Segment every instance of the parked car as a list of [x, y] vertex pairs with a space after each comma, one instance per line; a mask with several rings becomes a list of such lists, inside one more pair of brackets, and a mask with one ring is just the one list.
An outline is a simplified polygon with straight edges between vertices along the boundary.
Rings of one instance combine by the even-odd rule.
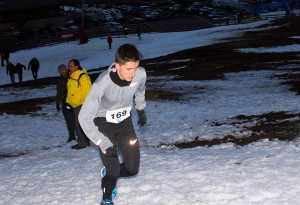
[[84, 10], [84, 14], [89, 17], [92, 21], [96, 21], [100, 20], [105, 21], [113, 21], [113, 17], [111, 16], [110, 11], [104, 9], [91, 7], [92, 8], [88, 8]]
[[182, 7], [180, 4], [175, 4], [170, 6], [169, 5], [168, 9], [174, 11], [180, 11]]
[[123, 31], [124, 29], [124, 28], [120, 23], [116, 22], [106, 22], [103, 27], [105, 27], [103, 28], [107, 31]]
[[133, 18], [132, 21], [135, 22], [139, 22], [140, 23], [145, 22], [145, 19], [144, 18], [140, 18], [136, 17], [138, 18]]
[[123, 20], [124, 18], [120, 10], [113, 8], [112, 8], [108, 10], [110, 13], [110, 14], [114, 20], [119, 21]]
[[5, 39], [6, 38], [20, 38], [21, 36], [21, 32], [16, 28], [12, 26], [12, 27], [9, 28], [9, 31], [5, 31], [3, 35]]
[[75, 32], [68, 29], [69, 28], [63, 27], [57, 27], [56, 30], [57, 30], [57, 34], [60, 38], [62, 41], [66, 41], [71, 40], [75, 38]]
[[103, 20], [110, 22], [112, 22], [114, 20], [112, 16], [109, 14], [105, 14]]
[[127, 6], [123, 6], [122, 9], [123, 13], [126, 14], [130, 14], [134, 13], [135, 8], [129, 5], [125, 5]]
[[143, 15], [143, 16], [140, 17], [144, 17], [146, 19], [154, 19], [158, 18], [159, 14], [158, 12], [149, 10], [150, 11], [145, 11]]
[[210, 7], [201, 7], [203, 8], [199, 9], [199, 15], [206, 16], [208, 16], [214, 9]]
[[67, 28], [72, 31], [73, 31], [77, 32], [79, 29], [79, 27], [73, 22], [75, 21], [70, 21], [64, 26]]
[[86, 15], [92, 19], [97, 19], [98, 17], [98, 11], [94, 8], [86, 8], [88, 9], [84, 9], [84, 11], [83, 11], [85, 15]]
[[64, 33], [71, 32], [68, 28], [64, 27], [56, 27], [57, 34], [58, 33]]
[[222, 18], [226, 16], [227, 14], [225, 12], [214, 11], [210, 12], [207, 16], [207, 17], [212, 18]]

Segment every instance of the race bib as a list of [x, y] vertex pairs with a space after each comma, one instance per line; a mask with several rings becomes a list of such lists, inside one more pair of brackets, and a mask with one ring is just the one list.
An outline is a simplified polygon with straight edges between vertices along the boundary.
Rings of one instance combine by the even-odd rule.
[[131, 106], [129, 106], [129, 107], [117, 109], [109, 111], [106, 112], [106, 121], [109, 122], [117, 124], [121, 122], [130, 116]]

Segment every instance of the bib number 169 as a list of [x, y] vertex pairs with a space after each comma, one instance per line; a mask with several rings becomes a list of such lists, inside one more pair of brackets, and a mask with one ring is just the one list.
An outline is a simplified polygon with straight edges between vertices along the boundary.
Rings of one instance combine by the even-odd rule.
[[125, 107], [127, 108], [122, 108], [114, 110], [108, 111], [106, 113], [106, 121], [109, 122], [117, 124], [121, 122], [130, 116], [130, 113], [131, 107]]
[[123, 112], [117, 112], [116, 114], [112, 114], [111, 117], [112, 119], [121, 118], [121, 117], [126, 115], [127, 111], [125, 110], [121, 111]]

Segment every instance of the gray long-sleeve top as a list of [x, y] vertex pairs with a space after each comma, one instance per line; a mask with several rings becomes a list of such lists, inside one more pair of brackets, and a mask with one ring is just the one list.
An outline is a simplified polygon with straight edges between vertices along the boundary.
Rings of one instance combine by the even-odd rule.
[[115, 110], [120, 108], [133, 107], [133, 98], [135, 102], [135, 107], [137, 110], [141, 110], [145, 108], [146, 104], [145, 98], [145, 94], [146, 72], [144, 68], [140, 67], [137, 68], [136, 74], [131, 82], [129, 86], [119, 86], [113, 82], [110, 76], [110, 72], [116, 72], [115, 68], [109, 67], [107, 70], [100, 74], [94, 83], [82, 107], [78, 117], [81, 126], [83, 130], [87, 136], [91, 141], [97, 145], [98, 145], [107, 138], [99, 131], [93, 120], [98, 117], [106, 117], [107, 111]]

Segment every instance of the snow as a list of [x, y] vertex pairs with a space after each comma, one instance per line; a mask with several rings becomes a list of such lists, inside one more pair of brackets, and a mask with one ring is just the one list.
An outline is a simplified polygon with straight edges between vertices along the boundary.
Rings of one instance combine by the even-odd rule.
[[250, 48], [236, 49], [240, 52], [245, 53], [278, 53], [295, 52], [299, 52], [300, 48], [300, 44], [295, 44], [291, 45], [284, 46], [266, 47]]
[[[132, 116], [141, 147], [141, 163], [139, 175], [128, 179], [122, 178], [118, 180], [118, 195], [115, 200], [115, 204], [120, 205], [165, 204], [169, 205], [190, 204], [221, 205], [280, 205], [298, 205], [300, 201], [300, 153], [299, 140], [288, 142], [263, 140], [240, 148], [230, 143], [207, 147], [199, 147], [187, 149], [178, 149], [171, 145], [179, 141], [189, 141], [198, 136], [204, 139], [211, 139], [230, 134], [245, 136], [250, 132], [243, 130], [244, 125], [223, 124], [222, 126], [213, 126], [217, 122], [223, 122], [238, 115], [256, 115], [265, 113], [282, 111], [292, 113], [299, 113], [299, 96], [288, 90], [289, 86], [281, 84], [282, 80], [273, 76], [288, 73], [290, 68], [281, 67], [270, 71], [251, 71], [225, 74], [226, 80], [196, 81], [172, 81], [172, 77], [149, 77], [147, 87], [181, 90], [189, 100], [180, 102], [155, 100], [147, 102], [146, 113], [148, 117], [148, 123], [144, 128], [136, 125], [137, 117], [135, 111]], [[67, 132], [61, 112], [57, 112], [54, 104], [44, 104], [42, 110], [36, 113], [20, 116], [4, 114], [0, 116], [1, 155], [6, 154], [11, 157], [0, 157], [0, 205], [7, 205], [70, 205], [86, 205], [99, 204], [101, 196], [101, 181], [100, 170], [102, 165], [96, 145], [80, 150], [73, 150], [67, 142]], [[181, 50], [223, 42], [246, 31], [255, 30], [263, 24], [265, 29], [272, 28], [265, 20], [257, 23], [227, 26], [184, 32], [143, 34], [141, 42], [136, 35], [125, 38], [114, 38], [113, 49], [109, 50], [105, 39], [91, 39], [87, 44], [79, 45], [77, 41], [16, 52], [11, 54], [12, 63], [20, 62], [26, 65], [34, 55], [40, 60], [41, 66], [39, 78], [58, 75], [57, 66], [73, 58], [78, 58], [84, 68], [91, 69], [103, 66], [109, 66], [112, 62], [115, 50], [120, 45], [126, 43], [134, 43], [143, 54], [145, 59], [166, 55]], [[0, 89], [1, 103], [25, 99], [55, 96], [55, 85], [44, 88], [25, 90], [18, 88]], [[237, 52], [299, 52], [299, 45], [267, 48], [248, 48], [237, 50]], [[0, 75], [0, 84], [10, 83], [9, 76]], [[23, 80], [32, 80], [31, 72], [25, 71]], [[155, 81], [160, 78], [164, 81]]]

